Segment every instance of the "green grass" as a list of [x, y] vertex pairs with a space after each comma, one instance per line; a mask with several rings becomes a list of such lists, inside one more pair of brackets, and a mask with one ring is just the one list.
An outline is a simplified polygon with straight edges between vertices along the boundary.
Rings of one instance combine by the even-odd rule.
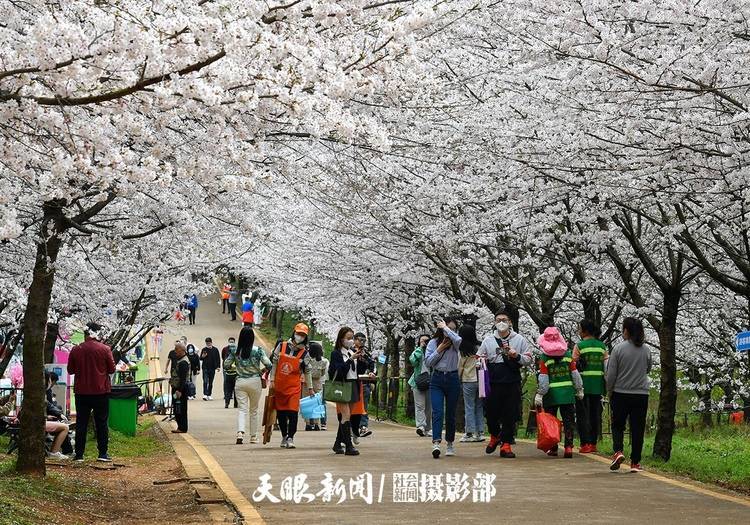
[[[15, 474], [16, 454], [0, 459], [0, 525], [20, 525], [59, 522], [60, 516], [47, 515], [44, 511], [39, 509], [39, 502], [47, 500], [59, 501], [64, 500], [67, 505], [89, 504], [100, 494], [94, 485], [74, 478], [66, 478], [65, 471], [55, 472], [48, 471], [47, 476], [43, 479], [20, 476]], [[109, 450], [114, 459], [127, 458], [148, 458], [159, 454], [170, 453], [169, 445], [160, 434], [154, 418], [148, 417], [139, 421], [136, 436], [130, 437], [116, 431], [110, 430]], [[95, 438], [90, 433], [87, 443], [86, 459], [94, 460], [97, 454]], [[7, 451], [8, 441], [7, 436], [0, 436], [0, 451]]]
[[[15, 455], [0, 461], [0, 525], [20, 525], [59, 522], [60, 515], [49, 515], [39, 508], [39, 503], [46, 500], [53, 501], [65, 500], [69, 504], [91, 504], [94, 498], [99, 497], [99, 492], [93, 484], [79, 479], [67, 479], [63, 473], [51, 472], [43, 479], [21, 476], [15, 474]], [[0, 445], [7, 446], [7, 440]]]
[[[673, 439], [672, 455], [668, 462], [652, 457], [651, 452], [655, 435], [646, 435], [642, 463], [646, 468], [687, 477], [703, 482], [717, 484], [721, 486], [746, 493], [750, 493], [750, 425], [723, 425], [717, 427], [695, 430], [688, 428], [679, 429]], [[611, 436], [604, 436], [599, 449], [606, 453], [612, 452]], [[625, 451], [627, 457], [630, 449], [629, 439], [626, 434]]]

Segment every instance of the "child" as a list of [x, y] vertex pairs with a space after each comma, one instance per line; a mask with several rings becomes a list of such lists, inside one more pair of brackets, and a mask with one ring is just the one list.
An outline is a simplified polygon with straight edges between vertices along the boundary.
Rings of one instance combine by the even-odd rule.
[[[558, 410], [563, 421], [564, 431], [564, 458], [572, 458], [575, 421], [575, 398], [582, 399], [584, 394], [582, 379], [576, 368], [576, 364], [567, 348], [566, 342], [556, 327], [548, 327], [540, 337], [538, 343], [543, 353], [539, 361], [538, 389], [535, 398], [536, 407], [544, 406], [545, 411], [557, 416]], [[550, 456], [558, 456], [558, 446], [546, 452]]]
[[175, 322], [176, 320], [178, 325], [184, 325], [184, 323], [186, 319], [186, 314], [182, 309], [181, 307], [176, 307], [174, 311], [173, 319], [174, 318]]
[[599, 331], [591, 320], [584, 319], [579, 322], [579, 334], [581, 341], [573, 347], [573, 356], [577, 369], [582, 376], [584, 391], [584, 398], [576, 403], [578, 429], [581, 442], [580, 453], [592, 453], [597, 451], [596, 445], [601, 429], [602, 408], [601, 400], [605, 390], [604, 372], [608, 354], [605, 344], [598, 339]]

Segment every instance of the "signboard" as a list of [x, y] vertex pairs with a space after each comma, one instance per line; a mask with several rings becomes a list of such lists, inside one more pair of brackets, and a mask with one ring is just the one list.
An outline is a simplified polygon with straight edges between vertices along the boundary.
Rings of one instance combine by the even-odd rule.
[[735, 342], [737, 352], [746, 352], [750, 351], [750, 331], [744, 331], [746, 332], [741, 332], [737, 334]]

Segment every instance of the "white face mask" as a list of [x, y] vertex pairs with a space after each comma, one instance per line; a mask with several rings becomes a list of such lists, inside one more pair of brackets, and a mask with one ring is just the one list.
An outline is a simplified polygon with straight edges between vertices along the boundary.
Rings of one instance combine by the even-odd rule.
[[343, 342], [343, 346], [348, 349], [351, 349], [354, 345], [354, 340], [344, 340]]
[[296, 334], [294, 336], [294, 341], [298, 344], [304, 342], [305, 338], [305, 336], [304, 336]]
[[507, 332], [510, 328], [510, 324], [505, 321], [501, 321], [496, 324], [496, 329], [498, 333]]

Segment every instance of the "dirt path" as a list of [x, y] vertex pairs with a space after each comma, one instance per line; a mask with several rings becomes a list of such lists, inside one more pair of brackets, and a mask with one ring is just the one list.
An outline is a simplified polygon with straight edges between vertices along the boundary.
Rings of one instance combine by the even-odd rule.
[[[460, 520], [467, 523], [506, 523], [517, 520], [526, 523], [612, 523], [647, 520], [653, 523], [749, 523], [750, 506], [643, 475], [609, 471], [606, 465], [579, 455], [570, 460], [546, 457], [526, 442], [516, 446], [518, 459], [506, 460], [484, 454], [484, 443], [457, 444], [457, 457], [435, 460], [430, 456], [430, 438], [419, 438], [411, 429], [372, 421], [373, 436], [362, 440], [359, 457], [336, 456], [330, 448], [335, 437], [335, 415], [329, 410], [332, 432], [299, 432], [295, 438], [298, 449], [279, 449], [279, 435], [274, 435], [269, 445], [235, 445], [236, 410], [223, 408], [221, 397], [221, 378], [217, 376], [213, 401], [192, 401], [190, 407], [190, 434], [208, 450], [247, 499], [251, 501], [260, 484], [259, 477], [268, 473], [272, 496], [280, 497], [282, 482], [288, 476], [306, 475], [307, 493], [315, 496], [312, 502], [281, 501], [273, 504], [266, 499], [254, 504], [261, 516], [269, 523], [327, 523], [348, 524], [404, 522], [422, 524]], [[205, 336], [211, 335], [217, 347], [224, 346], [227, 336], [239, 333], [240, 322], [230, 323], [213, 298], [201, 301], [196, 326], [170, 328], [173, 332], [164, 339], [167, 343], [183, 332], [199, 349]], [[474, 481], [484, 474], [496, 476], [493, 484], [496, 492], [489, 503], [474, 502]], [[338, 505], [340, 491], [328, 504], [318, 494], [327, 473], [331, 473], [334, 484], [339, 477], [344, 484], [345, 500]], [[420, 483], [443, 481], [442, 502], [395, 502], [393, 498], [420, 499], [430, 495], [430, 491], [420, 489]], [[351, 492], [350, 481], [365, 473], [372, 475], [372, 503]], [[406, 476], [404, 490], [394, 491], [394, 474], [417, 474], [417, 484], [412, 487], [413, 476]], [[463, 501], [446, 502], [450, 488], [455, 488], [458, 499], [466, 495]], [[458, 482], [465, 473], [468, 487], [454, 482], [458, 473]]]

